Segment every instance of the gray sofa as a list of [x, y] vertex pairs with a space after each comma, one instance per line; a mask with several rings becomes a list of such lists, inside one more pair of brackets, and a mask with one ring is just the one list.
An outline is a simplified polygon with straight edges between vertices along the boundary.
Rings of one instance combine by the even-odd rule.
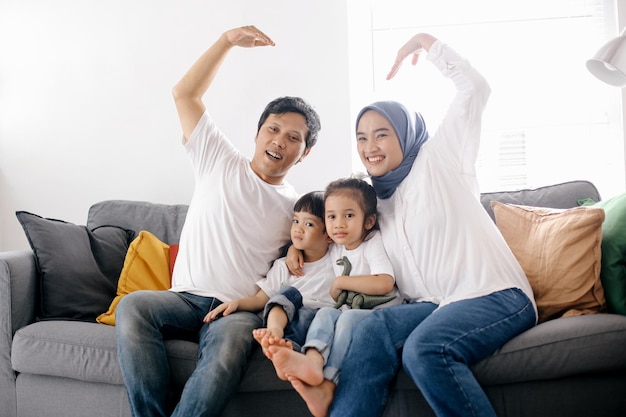
[[[0, 252], [0, 417], [63, 417], [130, 416], [129, 409], [116, 354], [115, 329], [103, 324], [66, 320], [37, 321], [39, 289], [37, 266], [32, 251]], [[500, 416], [548, 416], [553, 417], [626, 416], [626, 317], [614, 314], [596, 314], [547, 321], [516, 337], [489, 358], [473, 367], [474, 371]], [[223, 416], [293, 416], [308, 415], [305, 405], [287, 383], [276, 378], [271, 363], [256, 349], [238, 391], [224, 412]], [[143, 202], [121, 201], [105, 201], [90, 207], [86, 228], [92, 229], [102, 225], [115, 225], [134, 230], [149, 230], [166, 243], [176, 243], [186, 212], [185, 205], [168, 206]], [[575, 207], [579, 199], [600, 197], [594, 185], [585, 181], [575, 181], [531, 190], [482, 194], [481, 198], [486, 210], [493, 217], [489, 203], [493, 200], [511, 203], [560, 208]], [[432, 412], [411, 380], [401, 371], [398, 375], [385, 412], [385, 416], [433, 416]], [[190, 340], [168, 340], [167, 344], [174, 383], [180, 388], [195, 365], [197, 345]]]

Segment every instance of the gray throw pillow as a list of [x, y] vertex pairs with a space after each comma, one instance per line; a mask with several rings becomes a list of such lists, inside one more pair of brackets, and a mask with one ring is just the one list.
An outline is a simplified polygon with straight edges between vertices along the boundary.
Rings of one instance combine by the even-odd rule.
[[107, 310], [116, 293], [117, 283], [130, 242], [134, 236], [133, 231], [113, 226], [102, 226], [91, 230], [86, 227], [54, 219], [49, 219], [24, 211], [17, 211], [16, 215], [23, 228], [29, 243], [34, 253], [39, 277], [40, 298], [38, 316], [38, 320], [65, 319], [94, 322], [97, 316]]

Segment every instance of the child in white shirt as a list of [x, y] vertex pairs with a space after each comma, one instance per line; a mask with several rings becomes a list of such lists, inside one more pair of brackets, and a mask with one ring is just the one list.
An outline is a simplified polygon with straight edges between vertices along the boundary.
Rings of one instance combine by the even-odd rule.
[[332, 307], [335, 303], [328, 291], [336, 277], [328, 249], [331, 242], [324, 224], [324, 192], [316, 191], [302, 195], [295, 204], [291, 227], [291, 239], [293, 247], [301, 250], [304, 257], [304, 267], [306, 279], [290, 275], [284, 258], [277, 259], [265, 278], [256, 283], [260, 290], [253, 296], [235, 299], [220, 305], [207, 314], [204, 321], [209, 322], [222, 315], [226, 316], [238, 310], [255, 312], [263, 309], [264, 327], [253, 331], [253, 336], [263, 347], [264, 353], [269, 356], [263, 338], [274, 338], [287, 340], [293, 348], [299, 349], [304, 342], [308, 328], [316, 312], [322, 307]]
[[[371, 185], [361, 179], [349, 178], [335, 181], [328, 185], [325, 194], [325, 221], [327, 233], [335, 243], [330, 250], [333, 260], [348, 258], [352, 267], [349, 275], [344, 274], [340, 264], [335, 266], [341, 271], [333, 282], [330, 291], [334, 300], [344, 291], [373, 295], [389, 295], [390, 302], [378, 305], [375, 309], [401, 303], [396, 291], [393, 268], [384, 248], [377, 221], [377, 196]], [[336, 385], [339, 378], [339, 370], [351, 341], [352, 328], [374, 310], [366, 309], [355, 309], [341, 310], [333, 308], [322, 308], [316, 315], [310, 327], [301, 353], [288, 348], [289, 346], [279, 342], [270, 345], [268, 349], [278, 376], [282, 379], [291, 381], [298, 392], [302, 394], [298, 387], [304, 383], [311, 387], [318, 387], [323, 383]], [[298, 252], [291, 249], [287, 257], [296, 257]]]

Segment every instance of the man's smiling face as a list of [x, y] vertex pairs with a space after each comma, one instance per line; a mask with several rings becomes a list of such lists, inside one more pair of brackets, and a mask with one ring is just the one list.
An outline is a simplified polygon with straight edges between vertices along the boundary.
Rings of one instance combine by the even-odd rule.
[[270, 114], [259, 130], [255, 140], [256, 146], [254, 156], [251, 162], [251, 166], [254, 172], [267, 183], [277, 185], [281, 183], [291, 167], [302, 160], [308, 153], [310, 149], [306, 150], [306, 138], [308, 131], [305, 117], [298, 113], [288, 112], [283, 114]]

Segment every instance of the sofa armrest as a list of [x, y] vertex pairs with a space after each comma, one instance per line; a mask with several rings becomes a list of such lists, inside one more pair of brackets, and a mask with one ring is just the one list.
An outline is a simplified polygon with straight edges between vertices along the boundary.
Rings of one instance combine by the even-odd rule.
[[37, 280], [37, 273], [33, 251], [29, 250], [22, 251], [0, 252], [0, 331], [10, 330], [10, 338], [19, 329], [35, 321], [36, 311], [36, 305], [38, 297]]
[[13, 336], [17, 330], [35, 321], [37, 294], [37, 274], [34, 255], [29, 249], [22, 251], [0, 252], [0, 403], [3, 407], [0, 411], [0, 417], [14, 417], [16, 413], [16, 401], [15, 376], [11, 364], [11, 349]]

